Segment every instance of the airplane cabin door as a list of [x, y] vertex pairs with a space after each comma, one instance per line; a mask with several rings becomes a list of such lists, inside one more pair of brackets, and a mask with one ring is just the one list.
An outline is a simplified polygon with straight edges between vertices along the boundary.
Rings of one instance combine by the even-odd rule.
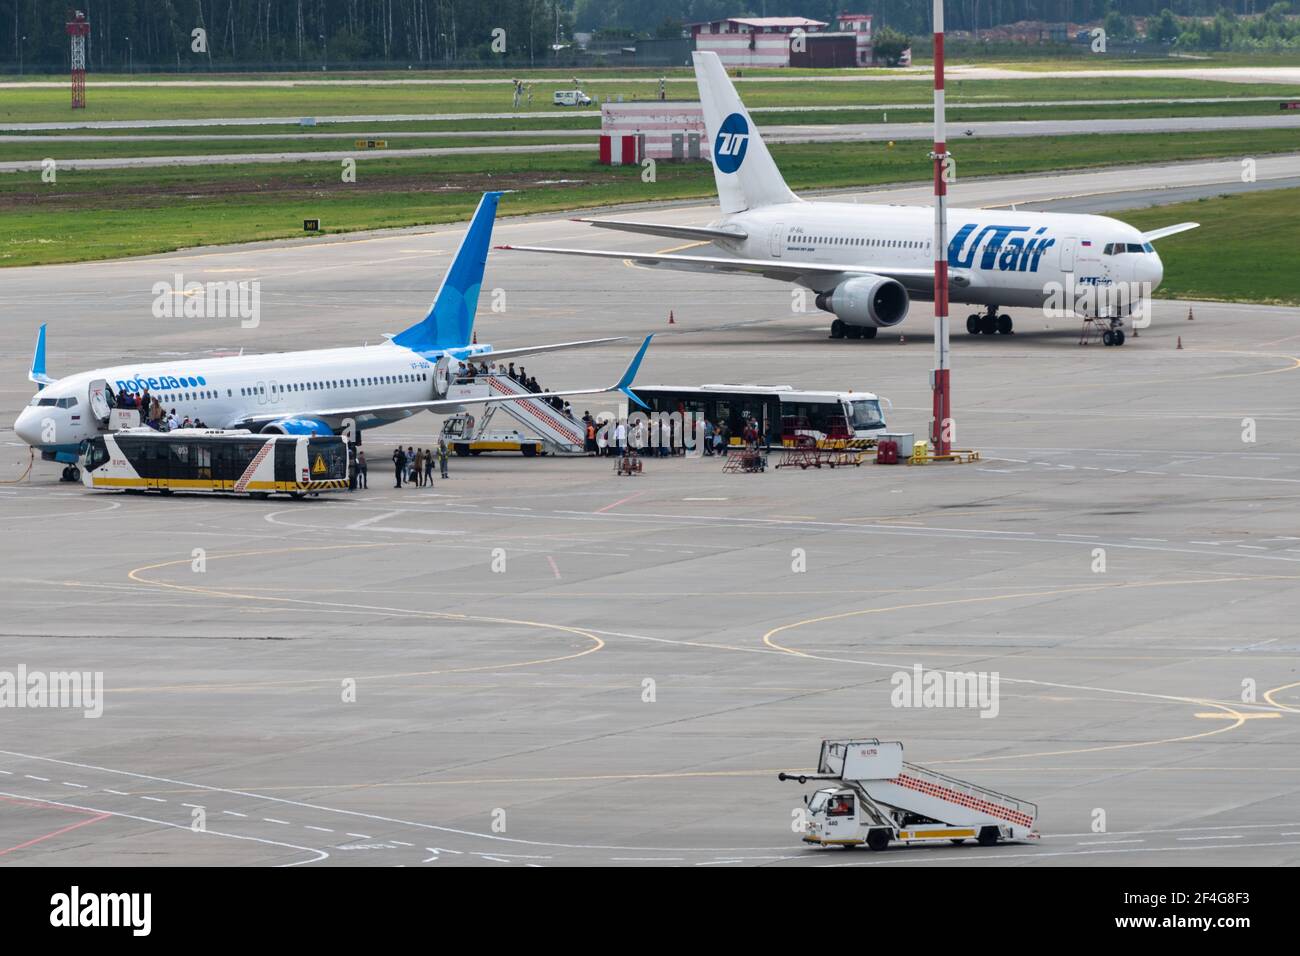
[[772, 227], [770, 235], [770, 255], [775, 258], [781, 258], [784, 238], [784, 223], [779, 223]]
[[107, 423], [110, 415], [110, 409], [107, 396], [107, 382], [103, 380], [94, 380], [89, 383], [88, 390], [88, 400], [91, 411], [98, 423], [102, 424]]
[[1061, 271], [1067, 273], [1074, 271], [1074, 267], [1075, 249], [1077, 241], [1077, 237], [1065, 237], [1062, 241], [1060, 249], [1060, 263]]
[[266, 404], [267, 401], [266, 386], [265, 382], [260, 381], [256, 383], [255, 388], [259, 405], [260, 404]]

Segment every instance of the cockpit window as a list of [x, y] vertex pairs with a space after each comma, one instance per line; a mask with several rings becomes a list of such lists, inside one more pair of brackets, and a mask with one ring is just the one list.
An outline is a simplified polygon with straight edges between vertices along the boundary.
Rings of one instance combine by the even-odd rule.
[[1147, 243], [1143, 243], [1142, 248], [1144, 252], [1151, 253], [1155, 252], [1153, 245], [1148, 242]]

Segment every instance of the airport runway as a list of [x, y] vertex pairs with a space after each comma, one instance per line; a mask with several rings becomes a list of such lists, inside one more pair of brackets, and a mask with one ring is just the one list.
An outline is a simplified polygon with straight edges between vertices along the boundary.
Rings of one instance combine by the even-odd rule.
[[[1299, 310], [1212, 303], [1157, 302], [1154, 325], [1121, 349], [1076, 346], [1076, 323], [1018, 311], [1015, 337], [954, 337], [957, 443], [983, 451], [980, 464], [724, 475], [715, 459], [648, 460], [644, 476], [622, 479], [601, 459], [454, 459], [451, 479], [426, 489], [392, 489], [381, 463], [394, 443], [429, 444], [438, 420], [425, 416], [370, 434], [371, 490], [305, 502], [91, 495], [39, 462], [28, 481], [1, 485], [0, 668], [103, 671], [107, 696], [102, 718], [61, 710], [13, 710], [0, 740], [0, 864], [39, 864], [870, 866], [957, 865], [1294, 865], [1300, 862], [1300, 651], [1292, 621], [1300, 595]], [[48, 321], [52, 373], [107, 363], [374, 341], [422, 314], [459, 231], [439, 228], [0, 272], [1, 471], [12, 480], [26, 461], [9, 426], [32, 390], [24, 378], [37, 322]], [[479, 315], [479, 340], [504, 345], [659, 331], [640, 378], [644, 384], [754, 381], [875, 390], [892, 400], [891, 425], [924, 434], [932, 352], [924, 304], [893, 338], [831, 342], [824, 313], [792, 314], [789, 289], [779, 283], [493, 253], [484, 289], [504, 289], [506, 310]], [[813, 764], [819, 738], [857, 734], [904, 740], [909, 760], [1038, 803], [1041, 844], [851, 852], [801, 849], [789, 826], [804, 790], [774, 775]], [[1211, 181], [1237, 164], [1209, 164], [957, 184], [953, 202], [999, 204]], [[189, 280], [256, 278], [263, 284], [262, 323], [152, 319], [150, 287], [181, 272]], [[891, 707], [891, 676], [914, 666], [1000, 674], [1000, 713]], [[616, 235], [548, 215], [499, 224], [496, 241], [656, 250], [669, 241]], [[604, 384], [623, 367], [632, 342], [528, 362], [544, 385]], [[643, 217], [702, 224], [708, 207], [681, 204]], [[915, 202], [913, 189], [872, 194]]]
[[[1300, 129], [1300, 115], [1281, 114], [1214, 117], [1156, 117], [1107, 119], [968, 122], [954, 125], [955, 142], [969, 135], [978, 138], [1010, 138], [1138, 133], [1161, 133], [1218, 130]], [[59, 166], [68, 169], [102, 169], [229, 164], [282, 163], [313, 161], [338, 161], [357, 156], [357, 149], [334, 150], [140, 156], [58, 159]], [[763, 130], [764, 139], [771, 143], [803, 143], [901, 140], [921, 141], [933, 138], [933, 125], [925, 123], [870, 123], [790, 126], [777, 125]], [[390, 159], [468, 154], [542, 153], [562, 151], [593, 152], [599, 145], [593, 140], [587, 143], [507, 144], [397, 148], [366, 152], [366, 159]], [[39, 172], [45, 159], [0, 162], [0, 172]]]

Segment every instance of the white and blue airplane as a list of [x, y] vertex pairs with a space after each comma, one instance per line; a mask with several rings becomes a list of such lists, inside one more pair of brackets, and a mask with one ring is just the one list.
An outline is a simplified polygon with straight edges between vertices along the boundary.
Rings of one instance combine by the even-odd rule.
[[45, 459], [67, 463], [64, 478], [75, 479], [72, 470], [84, 442], [106, 431], [110, 408], [106, 392], [150, 393], [180, 417], [199, 418], [212, 427], [287, 434], [338, 434], [351, 422], [358, 432], [408, 418], [421, 411], [453, 412], [465, 405], [618, 391], [643, 405], [630, 388], [651, 339], [648, 335], [618, 382], [608, 387], [476, 398], [470, 403], [444, 397], [466, 362], [498, 362], [528, 355], [597, 345], [622, 339], [614, 337], [499, 350], [472, 341], [472, 329], [500, 192], [485, 193], [429, 310], [421, 321], [376, 345], [103, 367], [55, 379], [46, 371], [46, 325], [40, 325], [29, 377], [39, 390], [15, 421], [14, 432]]
[[[696, 241], [713, 247], [702, 255], [506, 245], [510, 249], [627, 260], [635, 264], [700, 272], [751, 274], [794, 283], [813, 291], [817, 307], [834, 315], [831, 338], [875, 338], [878, 329], [896, 326], [906, 318], [911, 300], [933, 301], [933, 207], [800, 200], [788, 187], [715, 52], [695, 52], [694, 63], [722, 215], [703, 228], [634, 221], [579, 219], [596, 227]], [[1105, 318], [1105, 344], [1123, 344], [1123, 315], [1110, 305], [1133, 300], [1099, 294], [1103, 290], [1155, 289], [1163, 277], [1163, 266], [1152, 242], [1199, 225], [1185, 222], [1146, 232], [1107, 216], [948, 208], [949, 301], [985, 307], [984, 314], [970, 313], [965, 326], [971, 334], [1012, 333], [1013, 318], [998, 311], [1005, 306], [1038, 307], [1063, 301], [1061, 290], [1093, 290], [1093, 295], [1066, 295], [1067, 308], [1078, 314], [1080, 302], [1095, 306], [1088, 314]]]

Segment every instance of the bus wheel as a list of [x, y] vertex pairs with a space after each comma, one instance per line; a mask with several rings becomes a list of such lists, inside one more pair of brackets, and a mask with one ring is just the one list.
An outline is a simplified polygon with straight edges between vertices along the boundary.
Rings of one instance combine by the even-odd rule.
[[949, 842], [953, 845], [961, 845], [966, 841], [963, 839], [951, 839]]
[[875, 829], [868, 832], [867, 843], [868, 847], [875, 851], [883, 851], [889, 846], [890, 840], [889, 831], [882, 829]]
[[[291, 498], [297, 500], [302, 500], [307, 496], [302, 492], [295, 491], [289, 493]], [[260, 497], [266, 497], [265, 495]]]
[[269, 498], [269, 493], [253, 493], [249, 496], [258, 500], [265, 500]]
[[998, 828], [991, 826], [985, 826], [980, 829], [977, 839], [979, 846], [993, 846], [998, 842], [999, 838]]
[[468, 445], [460, 444], [455, 445], [455, 453], [459, 456], [464, 457], [469, 455], [470, 451]]

